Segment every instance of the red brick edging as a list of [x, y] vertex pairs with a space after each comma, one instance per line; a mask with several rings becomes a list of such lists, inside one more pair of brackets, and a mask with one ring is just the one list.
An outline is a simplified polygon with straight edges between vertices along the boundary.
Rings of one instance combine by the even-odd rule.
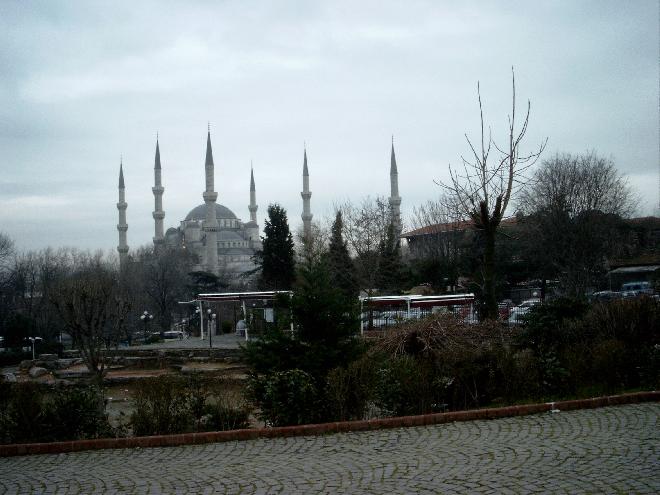
[[0, 457], [38, 454], [74, 452], [88, 450], [147, 447], [175, 446], [265, 438], [286, 437], [360, 431], [439, 424], [460, 421], [501, 418], [528, 415], [546, 412], [556, 409], [562, 411], [594, 408], [635, 403], [660, 401], [660, 391], [649, 391], [585, 399], [554, 402], [472, 410], [367, 420], [338, 422], [282, 427], [246, 429], [226, 431], [139, 437], [113, 438], [41, 443], [0, 445]]

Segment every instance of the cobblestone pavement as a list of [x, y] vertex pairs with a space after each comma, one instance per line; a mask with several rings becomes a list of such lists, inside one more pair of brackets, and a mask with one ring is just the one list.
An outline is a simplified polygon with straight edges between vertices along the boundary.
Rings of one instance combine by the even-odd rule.
[[660, 430], [658, 426], [660, 404], [639, 404], [496, 420], [323, 436], [274, 439], [167, 448], [113, 450], [0, 459], [0, 493], [282, 493], [286, 494], [353, 493], [660, 493]]

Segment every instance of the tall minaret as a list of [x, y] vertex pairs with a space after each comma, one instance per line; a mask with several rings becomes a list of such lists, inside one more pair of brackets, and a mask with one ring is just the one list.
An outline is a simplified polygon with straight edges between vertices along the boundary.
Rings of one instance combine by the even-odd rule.
[[163, 220], [165, 216], [165, 212], [163, 211], [162, 200], [164, 189], [161, 182], [161, 167], [158, 136], [157, 138], [155, 157], [154, 175], [155, 181], [152, 189], [155, 201], [155, 209], [152, 214], [155, 222], [155, 235], [153, 239], [155, 249], [157, 250], [163, 245], [164, 241]]
[[307, 162], [306, 147], [304, 149], [303, 178], [303, 191], [300, 193], [303, 200], [303, 212], [301, 216], [303, 223], [304, 240], [306, 241], [310, 239], [311, 235], [311, 221], [313, 216], [310, 207], [310, 199], [312, 194], [309, 188], [309, 175]]
[[257, 223], [257, 218], [256, 213], [257, 215], [258, 206], [256, 203], [256, 191], [254, 177], [253, 169], [251, 164], [250, 194], [250, 204], [248, 207], [250, 214], [250, 221]]
[[392, 222], [395, 232], [397, 236], [401, 234], [402, 229], [400, 211], [401, 197], [399, 196], [398, 181], [398, 174], [395, 153], [393, 145], [393, 138], [392, 136], [391, 159], [390, 175], [391, 193], [389, 200]]
[[205, 246], [206, 250], [206, 254], [205, 261], [207, 270], [212, 273], [218, 273], [218, 251], [217, 240], [218, 224], [216, 216], [216, 202], [218, 194], [214, 190], [214, 166], [210, 136], [210, 125], [207, 136], [207, 143], [205, 165], [205, 175], [206, 189], [202, 195], [207, 207], [206, 217], [203, 223], [202, 229], [206, 234]]
[[119, 196], [117, 206], [119, 213], [119, 222], [117, 226], [119, 237], [119, 244], [117, 248], [120, 260], [120, 268], [124, 268], [126, 264], [127, 256], [129, 248], [127, 244], [127, 232], [128, 226], [126, 222], [126, 214], [127, 204], [125, 200], [125, 188], [123, 172], [123, 163], [120, 159], [119, 185], [118, 183]]
[[256, 192], [253, 169], [251, 163], [250, 192], [250, 203], [248, 207], [250, 214], [250, 221], [245, 224], [249, 238], [250, 243], [250, 247], [258, 250], [261, 249], [261, 245], [259, 237], [259, 227], [257, 221], [257, 214], [258, 206], [256, 203]]

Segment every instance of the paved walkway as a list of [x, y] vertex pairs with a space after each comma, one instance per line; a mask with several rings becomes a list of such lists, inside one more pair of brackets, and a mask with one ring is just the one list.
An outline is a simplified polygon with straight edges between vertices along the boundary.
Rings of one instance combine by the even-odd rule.
[[660, 493], [660, 430], [658, 423], [660, 404], [641, 404], [486, 421], [480, 421], [413, 428], [309, 437], [249, 441], [169, 448], [113, 450], [0, 459], [0, 493], [301, 493], [427, 493]]
[[[184, 340], [174, 339], [169, 339], [158, 343], [137, 345], [131, 346], [130, 349], [200, 349], [210, 348], [208, 336], [204, 339], [192, 336]], [[245, 338], [238, 336], [234, 333], [226, 334], [212, 336], [211, 347], [218, 349], [236, 349], [245, 342]]]

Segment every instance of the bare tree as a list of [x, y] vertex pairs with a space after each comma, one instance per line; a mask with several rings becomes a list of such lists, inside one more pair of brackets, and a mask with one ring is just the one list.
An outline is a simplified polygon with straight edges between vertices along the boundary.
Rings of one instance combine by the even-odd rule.
[[594, 150], [585, 154], [573, 155], [568, 153], [558, 154], [543, 162], [522, 192], [520, 200], [521, 211], [529, 215], [540, 211], [559, 210], [565, 212], [572, 218], [589, 211], [598, 211], [605, 214], [612, 214], [626, 217], [632, 214], [635, 208], [635, 197], [625, 178], [619, 174], [612, 160], [597, 155]]
[[138, 250], [135, 268], [139, 271], [142, 283], [141, 287], [148, 300], [154, 306], [156, 319], [161, 332], [168, 330], [173, 320], [173, 314], [179, 311], [178, 301], [185, 299], [189, 279], [187, 271], [188, 262], [185, 251], [174, 249], [164, 249], [156, 253], [151, 246]]
[[342, 211], [345, 237], [349, 248], [354, 256], [360, 288], [366, 290], [370, 293], [376, 287], [379, 275], [380, 263], [380, 250], [387, 240], [388, 227], [391, 222], [390, 209], [386, 199], [379, 197], [374, 198], [366, 197], [358, 205], [348, 202], [335, 206], [336, 211]]
[[521, 195], [520, 207], [526, 216], [523, 227], [526, 256], [542, 278], [559, 278], [563, 291], [575, 295], [582, 295], [589, 289], [596, 289], [606, 272], [606, 258], [622, 255], [628, 240], [622, 218], [633, 214], [635, 203], [634, 194], [611, 160], [598, 156], [594, 151], [581, 155], [558, 154], [542, 163]]
[[493, 139], [490, 127], [486, 133], [479, 83], [477, 88], [480, 116], [480, 145], [475, 146], [466, 133], [466, 138], [472, 156], [468, 158], [462, 157], [462, 170], [456, 170], [450, 166], [450, 182], [440, 184], [456, 201], [462, 214], [473, 222], [482, 242], [481, 270], [483, 305], [482, 318], [493, 319], [498, 317], [495, 280], [495, 248], [498, 228], [506, 212], [513, 195], [524, 181], [524, 173], [538, 158], [544, 150], [547, 140], [543, 141], [532, 153], [524, 154], [521, 150], [522, 142], [527, 132], [531, 105], [528, 100], [526, 113], [519, 130], [516, 126], [516, 101], [515, 74], [512, 68], [512, 111], [509, 117], [508, 133], [506, 146], [498, 146]]
[[315, 221], [311, 223], [311, 235], [307, 239], [302, 225], [295, 231], [294, 238], [295, 245], [296, 263], [302, 263], [308, 261], [317, 261], [327, 252], [330, 233], [330, 228], [328, 223], [325, 219], [321, 222]]
[[0, 270], [6, 267], [6, 264], [14, 253], [14, 242], [9, 236], [2, 232], [0, 232]]
[[63, 321], [81, 353], [83, 359], [96, 382], [100, 384], [105, 372], [105, 358], [104, 349], [118, 339], [130, 307], [129, 301], [125, 299], [119, 289], [118, 274], [98, 257], [93, 257], [62, 280], [51, 296], [52, 304]]

